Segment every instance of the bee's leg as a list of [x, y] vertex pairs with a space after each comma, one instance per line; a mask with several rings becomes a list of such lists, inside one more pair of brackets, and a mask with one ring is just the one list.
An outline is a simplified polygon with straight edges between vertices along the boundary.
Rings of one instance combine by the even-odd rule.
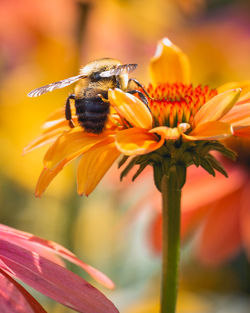
[[138, 94], [138, 95], [140, 99], [144, 104], [148, 106], [148, 100], [147, 98], [141, 91], [137, 90], [130, 90], [126, 92], [129, 92], [127, 93], [134, 94]]
[[105, 98], [104, 98], [102, 94], [99, 94], [96, 96], [100, 97], [103, 102], [108, 103], [109, 103], [109, 100]]
[[66, 101], [65, 110], [65, 116], [67, 121], [68, 119], [70, 128], [74, 128], [75, 126], [75, 125], [72, 119], [70, 104], [70, 99], [74, 99], [75, 101], [75, 96], [76, 95], [73, 94], [69, 95], [69, 96]]
[[133, 78], [130, 78], [128, 82], [128, 86], [130, 86], [133, 81], [138, 87], [140, 87], [149, 99], [153, 100], [153, 99], [148, 93], [140, 82]]

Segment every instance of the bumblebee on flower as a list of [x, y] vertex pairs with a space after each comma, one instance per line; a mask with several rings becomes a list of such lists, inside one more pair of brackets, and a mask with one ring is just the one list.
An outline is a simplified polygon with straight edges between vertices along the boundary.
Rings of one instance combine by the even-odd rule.
[[123, 177], [135, 164], [139, 164], [139, 169], [134, 178], [148, 165], [153, 165], [156, 186], [160, 189], [161, 178], [171, 169], [177, 173], [178, 183], [180, 187], [184, 184], [186, 167], [192, 164], [200, 165], [210, 173], [214, 175], [214, 168], [226, 175], [225, 171], [209, 151], [216, 150], [233, 159], [234, 154], [223, 146], [219, 141], [232, 136], [249, 136], [250, 122], [249, 110], [250, 106], [250, 82], [236, 83], [230, 83], [216, 89], [212, 89], [207, 86], [193, 86], [190, 82], [190, 69], [187, 57], [178, 47], [171, 43], [169, 39], [165, 38], [158, 43], [155, 56], [150, 60], [150, 70], [151, 82], [145, 90], [152, 97], [148, 99], [148, 107], [142, 99], [117, 88], [108, 90], [108, 100], [111, 106], [105, 128], [100, 134], [94, 134], [84, 131], [77, 121], [77, 117], [72, 107], [72, 117], [75, 127], [70, 128], [64, 116], [64, 108], [57, 111], [43, 124], [44, 132], [26, 147], [24, 153], [47, 143], [52, 143], [44, 158], [44, 168], [39, 178], [36, 189], [36, 195], [40, 196], [55, 176], [70, 162], [75, 158], [80, 157], [77, 173], [78, 193], [87, 195], [91, 193], [104, 175], [119, 156], [124, 154], [121, 165], [129, 158], [133, 158], [122, 174]]

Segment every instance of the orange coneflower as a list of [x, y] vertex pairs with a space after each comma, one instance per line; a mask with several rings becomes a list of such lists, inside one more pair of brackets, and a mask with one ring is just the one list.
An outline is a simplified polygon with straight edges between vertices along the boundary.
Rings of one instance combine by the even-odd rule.
[[217, 160], [210, 152], [217, 151], [230, 158], [235, 158], [234, 153], [225, 147], [221, 140], [235, 135], [240, 136], [248, 136], [250, 124], [249, 112], [250, 100], [250, 82], [228, 84], [215, 90], [208, 87], [194, 86], [190, 85], [190, 70], [187, 56], [166, 38], [159, 42], [155, 55], [150, 62], [151, 83], [148, 88], [148, 106], [138, 98], [119, 89], [109, 89], [108, 98], [111, 105], [111, 113], [106, 127], [101, 134], [92, 134], [85, 131], [78, 125], [75, 116], [75, 129], [70, 129], [61, 111], [55, 114], [46, 124], [47, 129], [42, 136], [28, 146], [27, 151], [47, 142], [54, 141], [44, 157], [44, 168], [39, 179], [36, 190], [36, 195], [41, 195], [52, 179], [71, 161], [80, 156], [77, 178], [78, 184], [78, 193], [88, 195], [95, 187], [120, 154], [125, 155], [120, 164], [124, 164], [128, 158], [132, 158], [121, 174], [121, 178], [127, 174], [134, 165], [140, 165], [133, 178], [134, 179], [150, 164], [153, 168], [155, 185], [161, 191], [163, 203], [163, 237], [161, 307], [161, 313], [175, 312], [177, 296], [180, 229], [180, 214], [181, 190], [186, 180], [186, 173], [187, 167], [193, 164], [203, 167], [208, 173], [215, 175], [215, 169], [227, 177], [225, 170]]
[[[151, 84], [147, 88], [150, 96], [148, 107], [136, 97], [117, 89], [109, 91], [109, 98], [112, 108], [108, 123], [104, 132], [98, 135], [85, 132], [77, 123], [77, 118], [73, 116], [76, 127], [71, 130], [64, 116], [64, 108], [57, 111], [45, 122], [43, 134], [25, 148], [25, 153], [47, 143], [52, 143], [44, 158], [44, 168], [40, 176], [36, 189], [36, 195], [40, 196], [52, 180], [69, 162], [80, 156], [80, 160], [77, 177], [79, 194], [90, 194], [106, 172], [121, 153], [127, 156], [148, 155], [150, 160], [138, 161], [145, 167], [156, 156], [149, 154], [155, 150], [157, 154], [163, 154], [170, 156], [173, 162], [173, 153], [177, 153], [180, 158], [179, 163], [194, 163], [202, 166], [212, 173], [219, 168], [211, 154], [203, 156], [202, 147], [207, 145], [206, 151], [223, 149], [217, 144], [219, 140], [235, 135], [243, 136], [249, 133], [250, 120], [249, 115], [250, 82], [231, 83], [214, 90], [208, 87], [194, 86], [190, 84], [190, 68], [186, 55], [166, 38], [159, 42], [155, 56], [150, 61]], [[178, 149], [169, 148], [168, 145], [178, 141]], [[211, 143], [210, 147], [206, 144]]]

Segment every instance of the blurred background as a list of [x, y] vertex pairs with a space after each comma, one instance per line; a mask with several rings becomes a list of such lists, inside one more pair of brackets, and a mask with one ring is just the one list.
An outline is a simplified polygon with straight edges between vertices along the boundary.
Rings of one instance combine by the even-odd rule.
[[[120, 184], [116, 166], [108, 173], [95, 191], [87, 198], [77, 196], [75, 174], [76, 162], [65, 169], [52, 183], [41, 199], [35, 198], [34, 191], [37, 179], [42, 168], [42, 160], [46, 147], [22, 157], [22, 148], [40, 133], [40, 126], [51, 112], [63, 105], [72, 87], [66, 88], [38, 98], [29, 98], [25, 95], [31, 90], [42, 85], [72, 76], [77, 75], [80, 66], [100, 57], [112, 57], [120, 59], [124, 63], [138, 63], [138, 69], [132, 74], [145, 85], [149, 82], [148, 63], [154, 52], [158, 40], [166, 36], [187, 53], [191, 63], [193, 83], [216, 87], [230, 81], [240, 81], [250, 79], [250, 0], [85, 0], [0, 0], [0, 139], [1, 150], [0, 159], [0, 222], [62, 244], [77, 254], [81, 259], [106, 273], [117, 284], [114, 292], [103, 290], [123, 313], [149, 313], [158, 311], [160, 276], [160, 231], [159, 196], [153, 186], [151, 171], [147, 172], [133, 184], [128, 178]], [[228, 142], [240, 154], [236, 164], [224, 163], [232, 175], [229, 181], [220, 177], [207, 179], [202, 172], [190, 169], [188, 185], [184, 191], [183, 208], [183, 244], [182, 248], [180, 289], [178, 313], [222, 313], [227, 312], [248, 313], [250, 306], [250, 202], [249, 198], [250, 178], [250, 143], [246, 140]], [[54, 313], [73, 312], [32, 291], [48, 311]], [[70, 269], [90, 280], [78, 269], [69, 265]], [[145, 193], [152, 194], [151, 198], [145, 198]]]

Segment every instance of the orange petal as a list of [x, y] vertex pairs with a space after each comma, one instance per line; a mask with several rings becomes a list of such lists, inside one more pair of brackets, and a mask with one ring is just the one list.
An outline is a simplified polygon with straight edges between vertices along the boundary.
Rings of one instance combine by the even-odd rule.
[[246, 104], [239, 105], [235, 105], [221, 120], [221, 121], [230, 123], [233, 126], [234, 130], [241, 129], [239, 128], [246, 127], [250, 127], [250, 103], [246, 103]]
[[231, 82], [223, 85], [218, 88], [217, 87], [218, 93], [221, 93], [231, 89], [235, 89], [238, 88], [242, 89], [242, 91], [237, 103], [237, 104], [245, 101], [249, 99], [250, 101], [250, 81], [245, 81], [241, 82]]
[[53, 170], [51, 170], [44, 168], [41, 173], [38, 180], [36, 187], [35, 192], [36, 197], [40, 197], [44, 192], [48, 186], [55, 177], [71, 160], [72, 159], [67, 159], [69, 160], [65, 160], [57, 165]]
[[250, 180], [245, 186], [243, 190], [242, 189], [241, 204], [240, 217], [241, 231], [243, 244], [246, 250], [249, 261], [250, 259], [250, 208], [250, 200], [249, 196], [250, 184]]
[[136, 97], [128, 93], [126, 93], [119, 89], [113, 89], [115, 90], [110, 89], [108, 97], [111, 104], [121, 116], [125, 118], [128, 122], [134, 126], [143, 128], [148, 129], [152, 128], [152, 116], [146, 105], [142, 101]]
[[193, 125], [195, 126], [199, 124], [211, 121], [216, 121], [222, 118], [234, 105], [237, 101], [240, 95], [241, 89], [232, 89], [221, 93], [214, 97], [204, 104], [201, 108], [196, 114], [193, 121]]
[[153, 85], [156, 85], [160, 83], [173, 83], [177, 82], [186, 83], [186, 84], [190, 83], [190, 68], [189, 61], [186, 55], [176, 46], [167, 38], [163, 38], [162, 40], [158, 42], [158, 43], [154, 57], [150, 61], [150, 68], [149, 66], [150, 74], [150, 78]]
[[210, 121], [212, 122], [208, 122], [200, 124], [188, 135], [184, 134], [181, 135], [188, 140], [214, 140], [223, 139], [233, 135], [233, 130], [232, 126], [228, 123], [226, 123], [218, 121]]
[[234, 131], [234, 135], [236, 136], [250, 138], [250, 127], [245, 127], [247, 128], [242, 128]]
[[204, 263], [208, 265], [217, 265], [222, 263], [233, 257], [239, 250], [241, 246], [241, 238], [239, 220], [239, 207], [238, 207], [240, 196], [239, 192], [237, 192], [220, 201], [214, 206], [207, 218], [204, 225], [199, 243], [198, 249], [197, 253], [200, 260]]
[[63, 130], [61, 129], [56, 129], [50, 132], [46, 133], [45, 133], [36, 138], [26, 146], [23, 150], [23, 154], [25, 154], [31, 151], [44, 145], [55, 141], [59, 135], [60, 136], [63, 132]]
[[122, 152], [118, 151], [114, 143], [110, 140], [105, 142], [104, 142], [95, 146], [90, 150], [82, 156], [78, 166], [77, 178], [78, 188], [78, 192], [80, 195], [84, 195], [88, 196], [95, 188], [102, 178], [112, 165], [117, 158], [118, 158], [121, 153]]
[[116, 145], [119, 150], [126, 155], [137, 155], [144, 154], [148, 153], [157, 149], [163, 145], [165, 138], [161, 137], [160, 141], [157, 136], [154, 134], [150, 133], [146, 130], [142, 128], [138, 128], [134, 127], [136, 128], [132, 128], [120, 131], [116, 134]]
[[53, 169], [55, 166], [66, 158], [73, 158], [78, 156], [89, 149], [94, 145], [99, 142], [107, 138], [107, 132], [103, 132], [102, 134], [97, 135], [89, 133], [84, 132], [82, 128], [77, 128], [77, 127], [72, 130], [60, 136], [55, 142], [49, 149], [45, 155], [44, 160], [44, 167], [46, 168]]
[[159, 135], [163, 138], [167, 139], [171, 139], [174, 140], [179, 138], [181, 133], [177, 127], [173, 128], [172, 128], [165, 126], [159, 126], [161, 127], [157, 127], [150, 130], [149, 133], [155, 133]]

